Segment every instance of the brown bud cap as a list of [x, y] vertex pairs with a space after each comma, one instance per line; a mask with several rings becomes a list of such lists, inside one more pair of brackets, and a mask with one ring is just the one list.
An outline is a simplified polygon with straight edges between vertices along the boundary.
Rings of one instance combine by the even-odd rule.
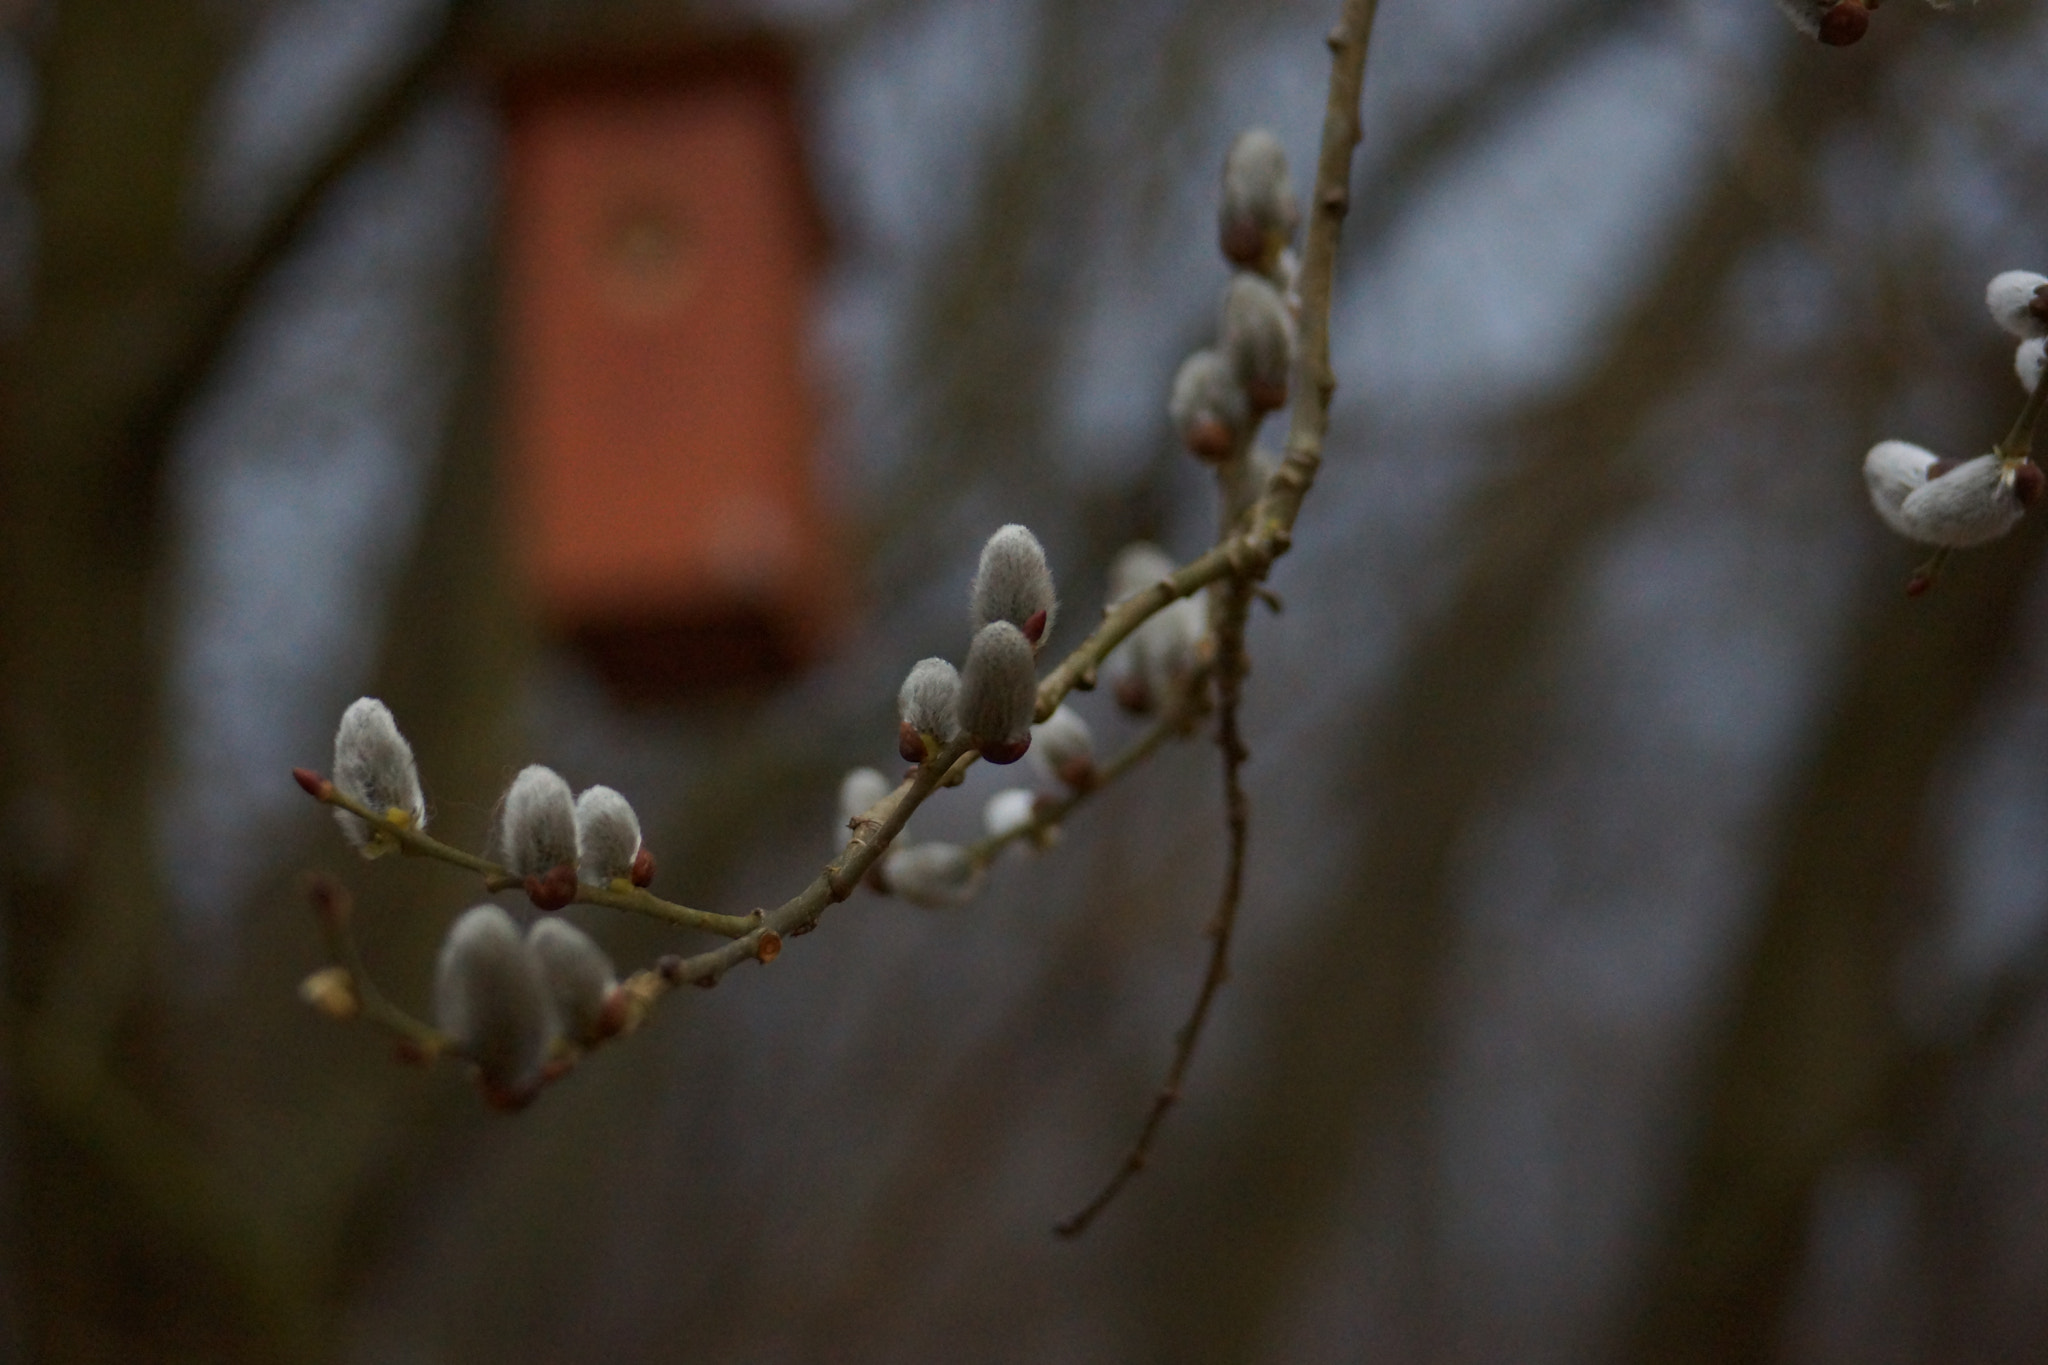
[[927, 756], [927, 747], [922, 734], [913, 724], [906, 720], [899, 723], [899, 755], [906, 762], [914, 764], [922, 764]]
[[1865, 6], [1857, 0], [1840, 0], [1820, 18], [1818, 38], [1822, 43], [1835, 46], [1851, 46], [1863, 37], [1869, 25], [1869, 13]]
[[1934, 581], [1934, 576], [1924, 571], [1918, 571], [1907, 580], [1904, 591], [1908, 597], [1918, 597], [1923, 595], [1931, 589]]
[[533, 904], [542, 911], [558, 911], [574, 901], [577, 888], [576, 868], [570, 864], [559, 864], [540, 875], [525, 877], [523, 886]]
[[307, 976], [299, 985], [299, 995], [304, 1002], [331, 1018], [344, 1022], [354, 1019], [360, 1013], [361, 1003], [352, 976], [347, 969], [339, 966], [329, 966]]
[[630, 874], [630, 880], [634, 886], [644, 888], [650, 885], [655, 875], [656, 865], [654, 855], [643, 845], [635, 855]]
[[2013, 494], [2022, 507], [2031, 507], [2040, 499], [2048, 480], [2039, 466], [2029, 461], [2017, 466], [2013, 472]]
[[332, 783], [313, 770], [295, 767], [291, 770], [293, 778], [301, 788], [316, 799], [324, 801], [332, 795], [334, 789]]
[[1048, 622], [1048, 612], [1042, 608], [1029, 616], [1020, 628], [1026, 639], [1036, 647], [1042, 643]]
[[1948, 456], [1937, 460], [1927, 468], [1925, 477], [1928, 482], [1943, 477], [1964, 462]]
[[1059, 765], [1055, 773], [1063, 783], [1077, 790], [1088, 790], [1096, 785], [1098, 771], [1092, 759], [1085, 757], [1073, 757]]
[[1131, 674], [1117, 678], [1112, 692], [1119, 707], [1132, 714], [1142, 715], [1150, 713], [1155, 705], [1147, 681], [1142, 675]]
[[984, 742], [980, 748], [981, 755], [985, 761], [998, 765], [1007, 765], [1023, 758], [1031, 746], [1031, 738], [1028, 732], [1019, 739], [993, 743]]

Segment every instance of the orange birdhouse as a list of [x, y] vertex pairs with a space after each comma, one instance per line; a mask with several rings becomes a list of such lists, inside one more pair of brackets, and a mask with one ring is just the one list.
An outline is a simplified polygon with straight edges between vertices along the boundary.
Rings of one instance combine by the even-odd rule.
[[668, 700], [707, 688], [766, 681], [815, 654], [839, 604], [812, 468], [815, 421], [806, 358], [807, 327], [823, 240], [800, 151], [789, 68], [775, 48], [751, 44], [680, 52], [661, 58], [518, 67], [507, 79], [506, 302], [512, 530], [537, 609], [551, 630], [582, 648], [614, 691], [628, 700]]

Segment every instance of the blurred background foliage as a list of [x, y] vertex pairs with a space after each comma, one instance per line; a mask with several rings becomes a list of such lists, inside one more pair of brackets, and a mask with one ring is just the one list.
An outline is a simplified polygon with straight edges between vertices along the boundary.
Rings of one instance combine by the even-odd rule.
[[[956, 915], [861, 896], [765, 970], [677, 999], [514, 1121], [486, 1112], [453, 1071], [397, 1068], [379, 1038], [316, 1018], [291, 993], [320, 955], [296, 878], [327, 866], [357, 887], [368, 953], [398, 995], [421, 999], [437, 939], [475, 890], [443, 866], [357, 865], [288, 781], [360, 692], [387, 698], [419, 751], [440, 830], [477, 845], [497, 790], [527, 760], [624, 789], [646, 819], [669, 895], [725, 910], [779, 902], [828, 856], [838, 774], [891, 758], [893, 688], [915, 657], [959, 650], [972, 557], [995, 524], [1021, 519], [1044, 537], [1071, 607], [1054, 646], [1079, 639], [1115, 548], [1141, 534], [1190, 556], [1211, 524], [1203, 478], [1171, 448], [1162, 401], [1174, 364], [1213, 324], [1213, 177], [1232, 132], [1263, 122], [1310, 166], [1326, 70], [1322, 0], [727, 0], [14, 0], [0, 44], [0, 889], [6, 1201], [0, 1355], [34, 1361], [885, 1360], [1998, 1361], [2048, 1354], [2048, 631], [2038, 518], [1910, 603], [1899, 592], [1913, 556], [1868, 514], [1856, 462], [1885, 435], [1967, 455], [2001, 435], [2021, 395], [1978, 297], [1992, 272], [2047, 261], [2048, 126], [2037, 116], [2048, 24], [2021, 0], [1940, 15], [1894, 0], [1854, 49], [1804, 43], [1760, 0], [1384, 0], [1370, 62], [1357, 203], [1342, 248], [1330, 458], [1251, 638], [1253, 852], [1235, 976], [1153, 1168], [1079, 1245], [1048, 1233], [1123, 1150], [1198, 980], [1221, 843], [1212, 752], [1176, 749]], [[846, 639], [787, 685], [660, 712], [623, 709], [521, 610], [498, 464], [497, 115], [489, 55], [677, 24], [778, 33], [801, 54], [803, 123], [834, 248], [813, 351], [829, 400], [819, 476], [855, 567]], [[584, 916], [623, 964], [675, 947], [654, 925]], [[919, 822], [964, 832], [992, 776]]]

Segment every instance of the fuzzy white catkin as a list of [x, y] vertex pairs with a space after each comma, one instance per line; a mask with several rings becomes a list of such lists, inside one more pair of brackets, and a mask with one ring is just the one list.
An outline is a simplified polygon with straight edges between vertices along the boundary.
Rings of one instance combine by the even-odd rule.
[[1217, 349], [1205, 348], [1188, 355], [1176, 372], [1169, 397], [1168, 415], [1182, 444], [1195, 454], [1212, 461], [1226, 458], [1233, 444], [1251, 424], [1251, 404], [1228, 359]]
[[[835, 838], [835, 847], [843, 847], [848, 842], [850, 826], [894, 789], [892, 785], [879, 771], [870, 767], [862, 767], [849, 771], [842, 781], [839, 793], [839, 811], [840, 821]], [[901, 846], [905, 836], [899, 833], [896, 843]]]
[[586, 1046], [597, 1041], [605, 1031], [603, 1025], [605, 1007], [618, 982], [613, 962], [587, 934], [558, 915], [547, 915], [536, 921], [528, 931], [527, 943], [558, 1018], [569, 1037]]
[[[1155, 614], [1114, 649], [1104, 663], [1104, 675], [1121, 697], [1143, 694], [1149, 705], [1157, 705], [1178, 690], [1199, 662], [1201, 644], [1207, 632], [1207, 613], [1200, 600], [1179, 598]], [[1109, 604], [1113, 605], [1156, 584], [1175, 570], [1174, 561], [1150, 542], [1136, 542], [1124, 548], [1112, 562], [1109, 574]]]
[[1092, 732], [1084, 718], [1063, 702], [1046, 720], [1032, 727], [1033, 742], [1029, 756], [1034, 765], [1046, 775], [1064, 781], [1068, 773], [1092, 767], [1094, 760], [1094, 746]]
[[2025, 391], [2030, 394], [2036, 389], [2043, 372], [2044, 364], [2048, 364], [2048, 339], [2033, 338], [2021, 342], [2016, 349], [2014, 363], [2015, 373]]
[[538, 963], [511, 917], [497, 905], [485, 904], [470, 909], [453, 924], [438, 956], [434, 989], [436, 1027], [454, 1039], [463, 1056], [475, 1064], [493, 1097], [517, 1104], [532, 1096], [556, 1033], [557, 1021]]
[[1907, 495], [1900, 507], [1900, 521], [1909, 537], [1925, 543], [1951, 548], [1965, 548], [1989, 542], [2006, 534], [2021, 520], [2025, 510], [2013, 490], [2013, 479], [1995, 455], [1987, 454], [1964, 462]]
[[978, 632], [992, 622], [1005, 621], [1023, 631], [1030, 631], [1032, 619], [1042, 612], [1044, 617], [1030, 643], [1036, 648], [1050, 636], [1057, 609], [1054, 580], [1041, 544], [1027, 528], [1019, 524], [1007, 524], [995, 532], [984, 545], [971, 589], [972, 629]]
[[1033, 820], [1037, 796], [1032, 790], [1024, 788], [1007, 788], [994, 793], [984, 806], [983, 821], [985, 832], [992, 838], [1002, 838], [1029, 826]]
[[1927, 483], [1927, 470], [1939, 459], [1932, 451], [1906, 441], [1888, 440], [1874, 445], [1866, 455], [1863, 469], [1872, 504], [1882, 520], [1899, 534], [1910, 537], [1914, 534], [1902, 517], [1901, 510], [1906, 498]]
[[882, 874], [890, 892], [915, 905], [933, 909], [959, 908], [971, 902], [978, 889], [982, 874], [965, 849], [952, 843], [930, 842], [908, 847], [894, 846], [884, 858]]
[[986, 744], [1004, 744], [1028, 737], [1036, 708], [1035, 660], [1031, 645], [1014, 625], [999, 619], [982, 627], [973, 639], [961, 677], [959, 718], [963, 731]]
[[899, 718], [920, 733], [934, 735], [942, 744], [951, 742], [958, 730], [957, 707], [960, 685], [959, 674], [951, 663], [941, 658], [933, 657], [919, 661], [907, 676], [899, 692]]
[[577, 795], [574, 807], [577, 864], [581, 880], [593, 885], [603, 885], [615, 879], [630, 878], [643, 838], [638, 818], [626, 798], [613, 789], [598, 784]]
[[517, 775], [504, 796], [498, 830], [497, 844], [509, 872], [520, 877], [541, 876], [560, 864], [573, 864], [577, 858], [577, 824], [574, 798], [568, 785], [556, 772], [542, 765], [530, 765]]
[[2025, 339], [2048, 337], [2048, 321], [2034, 311], [2038, 290], [2048, 285], [2048, 278], [2034, 272], [2011, 270], [1996, 275], [1988, 284], [1985, 297], [1987, 309], [1995, 322], [2010, 334]]
[[[395, 808], [406, 812], [415, 830], [424, 828], [427, 819], [424, 798], [413, 751], [398, 729], [390, 711], [378, 698], [362, 697], [345, 709], [335, 736], [333, 781], [337, 790], [379, 813]], [[342, 809], [335, 812], [338, 823], [348, 841], [368, 857], [383, 849], [371, 847], [372, 828], [360, 818]]]
[[1287, 158], [1278, 138], [1264, 128], [1252, 128], [1237, 136], [1224, 160], [1218, 216], [1219, 237], [1224, 256], [1240, 264], [1254, 264], [1268, 250], [1291, 240], [1299, 220], [1299, 203], [1292, 184]]
[[1294, 323], [1283, 299], [1270, 283], [1258, 275], [1240, 271], [1227, 285], [1223, 299], [1221, 323], [1222, 346], [1235, 376], [1255, 408], [1270, 409], [1284, 403], [1295, 345]]

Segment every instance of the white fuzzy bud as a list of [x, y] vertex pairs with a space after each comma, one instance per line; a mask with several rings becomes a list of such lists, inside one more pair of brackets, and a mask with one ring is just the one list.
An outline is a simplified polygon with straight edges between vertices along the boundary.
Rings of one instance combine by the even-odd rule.
[[1226, 288], [1222, 310], [1222, 349], [1254, 412], [1268, 411], [1285, 405], [1294, 356], [1295, 334], [1293, 319], [1278, 291], [1261, 276], [1241, 271]]
[[1113, 558], [1108, 571], [1107, 605], [1114, 605], [1170, 576], [1178, 567], [1173, 559], [1155, 544], [1139, 540], [1126, 546]]
[[2010, 270], [1995, 276], [1988, 284], [1985, 297], [1987, 309], [1995, 322], [2007, 332], [2024, 339], [2048, 337], [2048, 296], [2040, 292], [2048, 288], [2048, 277], [2028, 271]]
[[[893, 785], [878, 771], [870, 767], [861, 767], [848, 772], [842, 781], [839, 793], [839, 827], [836, 833], [836, 846], [842, 847], [847, 843], [850, 827], [878, 802], [893, 791]], [[904, 837], [900, 834], [896, 842], [901, 844]]]
[[1924, 543], [1951, 548], [1965, 548], [1993, 541], [2010, 531], [2024, 515], [2025, 505], [2040, 496], [2042, 477], [2038, 468], [2027, 463], [2008, 470], [1995, 455], [1985, 454], [1943, 471], [1940, 463], [1930, 467], [1926, 484], [1908, 494], [1901, 504], [1898, 522], [1908, 537]]
[[1226, 258], [1242, 266], [1258, 266], [1293, 238], [1299, 219], [1299, 205], [1292, 184], [1286, 155], [1278, 139], [1266, 129], [1254, 128], [1240, 134], [1230, 148], [1224, 163], [1218, 221], [1220, 246]]
[[484, 904], [467, 911], [451, 928], [438, 957], [434, 989], [436, 1026], [454, 1040], [462, 1055], [477, 1067], [486, 1095], [500, 1107], [518, 1107], [532, 1098], [542, 1081], [542, 1070], [555, 1037], [557, 1020], [537, 962], [510, 916], [497, 905]]
[[1072, 787], [1085, 787], [1092, 784], [1095, 774], [1095, 757], [1092, 733], [1084, 718], [1063, 702], [1047, 720], [1032, 727], [1033, 741], [1030, 753], [1031, 760], [1041, 771]]
[[[346, 708], [335, 737], [333, 782], [336, 790], [381, 814], [394, 809], [402, 811], [415, 829], [423, 829], [427, 821], [424, 799], [413, 751], [398, 729], [390, 710], [378, 699], [363, 696]], [[336, 818], [347, 840], [368, 858], [389, 851], [393, 844], [373, 838], [376, 833], [364, 820], [346, 811], [336, 810]]]
[[560, 917], [550, 915], [537, 920], [528, 931], [526, 941], [559, 1020], [569, 1038], [587, 1047], [617, 1031], [615, 1018], [608, 1009], [617, 981], [614, 965], [599, 945], [580, 929]]
[[899, 692], [899, 719], [917, 732], [934, 736], [943, 744], [951, 741], [958, 731], [957, 708], [960, 685], [959, 674], [952, 664], [943, 659], [934, 657], [921, 660], [907, 676]]
[[2048, 339], [2033, 338], [2021, 342], [2015, 351], [2014, 370], [2024, 390], [2031, 395], [2039, 383], [2044, 367], [2048, 362]]
[[1869, 21], [1868, 5], [1862, 0], [1778, 0], [1779, 7], [1794, 27], [1807, 36], [1829, 45], [1844, 46], [1852, 44], [1863, 36]]
[[574, 798], [567, 783], [554, 771], [542, 765], [530, 765], [517, 775], [503, 798], [496, 842], [508, 871], [519, 877], [540, 877], [559, 865], [576, 863], [578, 831]]
[[1035, 656], [1023, 633], [1007, 621], [997, 619], [982, 627], [973, 639], [961, 677], [959, 718], [963, 731], [975, 739], [990, 762], [1008, 762], [1022, 756], [1027, 749], [1036, 707]]
[[969, 904], [979, 887], [982, 874], [964, 848], [950, 843], [930, 842], [909, 847], [893, 846], [882, 861], [882, 878], [890, 892], [917, 906], [934, 909], [956, 908]]
[[[1131, 711], [1145, 713], [1179, 692], [1200, 663], [1202, 643], [1207, 633], [1207, 612], [1199, 600], [1180, 597], [1149, 618], [1111, 652], [1102, 669], [1120, 705]], [[1174, 562], [1153, 544], [1138, 541], [1118, 553], [1109, 570], [1111, 606], [1155, 585], [1175, 570]]]
[[1018, 629], [1035, 650], [1049, 637], [1057, 611], [1054, 580], [1042, 547], [1034, 535], [1023, 525], [1011, 524], [998, 529], [985, 543], [971, 590], [972, 629], [978, 632], [992, 622], [1006, 621]]
[[1175, 374], [1168, 405], [1169, 418], [1184, 447], [1207, 462], [1226, 460], [1251, 423], [1251, 404], [1229, 361], [1220, 351], [1207, 347], [1188, 356]]
[[1872, 447], [1864, 459], [1864, 475], [1873, 506], [1881, 518], [1897, 533], [1911, 537], [1913, 533], [1902, 517], [1901, 510], [1907, 497], [1926, 484], [1928, 471], [1939, 459], [1932, 451], [1905, 441], [1887, 440]]
[[615, 879], [631, 879], [642, 841], [641, 825], [628, 801], [617, 791], [601, 785], [588, 788], [576, 797], [574, 808], [577, 864], [581, 880], [594, 885], [604, 885]]
[[983, 815], [984, 830], [991, 838], [1003, 838], [1028, 827], [1033, 822], [1037, 798], [1036, 793], [1026, 788], [1007, 788], [995, 793], [985, 805]]

